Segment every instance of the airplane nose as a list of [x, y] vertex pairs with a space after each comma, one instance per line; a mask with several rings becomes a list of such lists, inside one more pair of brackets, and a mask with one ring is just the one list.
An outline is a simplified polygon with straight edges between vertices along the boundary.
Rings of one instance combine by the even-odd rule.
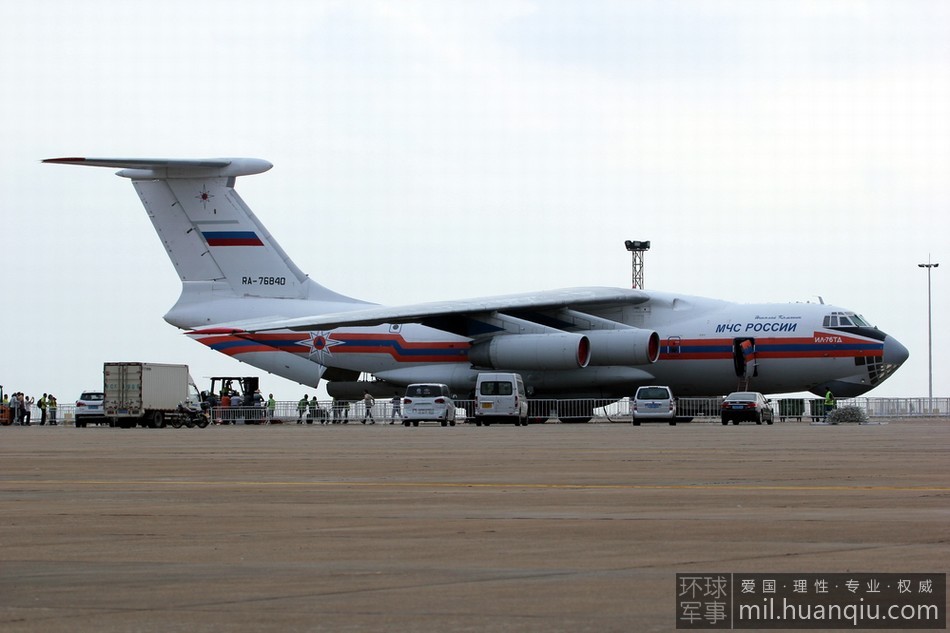
[[887, 365], [892, 365], [895, 369], [904, 363], [909, 358], [909, 352], [906, 347], [893, 337], [888, 335], [884, 340], [883, 353], [883, 362]]

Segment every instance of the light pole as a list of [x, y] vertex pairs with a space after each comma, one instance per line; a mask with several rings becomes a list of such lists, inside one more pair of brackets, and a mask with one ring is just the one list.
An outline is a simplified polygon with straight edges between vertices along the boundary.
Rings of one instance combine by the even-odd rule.
[[637, 289], [644, 289], [643, 264], [643, 256], [644, 252], [650, 249], [650, 241], [639, 241], [625, 240], [625, 249], [632, 253], [632, 288]]
[[929, 254], [928, 257], [928, 263], [924, 263], [918, 264], [919, 267], [927, 269], [928, 307], [928, 414], [933, 412], [932, 394], [933, 392], [932, 361], [932, 315], [931, 292], [931, 273], [932, 269], [938, 267], [940, 263], [931, 263]]

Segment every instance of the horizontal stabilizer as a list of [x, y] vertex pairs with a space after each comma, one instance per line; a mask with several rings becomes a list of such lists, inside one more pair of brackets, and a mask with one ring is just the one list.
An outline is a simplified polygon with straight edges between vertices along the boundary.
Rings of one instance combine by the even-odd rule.
[[138, 158], [104, 158], [62, 157], [42, 160], [43, 163], [118, 168], [123, 170], [118, 175], [135, 179], [158, 178], [234, 177], [262, 173], [274, 166], [266, 160], [251, 158], [172, 159]]

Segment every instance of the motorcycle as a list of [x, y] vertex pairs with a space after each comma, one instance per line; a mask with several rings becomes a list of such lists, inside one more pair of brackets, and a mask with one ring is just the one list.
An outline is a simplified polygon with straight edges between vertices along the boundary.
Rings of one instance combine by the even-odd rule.
[[206, 428], [210, 422], [210, 417], [206, 407], [206, 403], [201, 403], [201, 407], [195, 407], [186, 402], [180, 402], [177, 407], [178, 415], [171, 423], [174, 428], [179, 428], [184, 424], [187, 428], [192, 428], [196, 426], [199, 428]]

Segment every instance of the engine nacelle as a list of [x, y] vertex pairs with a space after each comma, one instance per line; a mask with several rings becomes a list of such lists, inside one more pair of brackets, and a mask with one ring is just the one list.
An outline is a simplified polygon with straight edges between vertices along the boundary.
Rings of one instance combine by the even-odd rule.
[[595, 366], [634, 366], [654, 363], [659, 358], [660, 350], [660, 340], [658, 335], [655, 331], [642, 329], [616, 329], [614, 330], [590, 330], [585, 333], [591, 343], [591, 354], [590, 365]]
[[573, 369], [586, 367], [591, 357], [591, 344], [587, 336], [573, 333], [552, 333], [550, 334], [510, 334], [496, 335], [487, 341], [473, 345], [469, 352], [469, 360], [476, 366], [498, 369]]

